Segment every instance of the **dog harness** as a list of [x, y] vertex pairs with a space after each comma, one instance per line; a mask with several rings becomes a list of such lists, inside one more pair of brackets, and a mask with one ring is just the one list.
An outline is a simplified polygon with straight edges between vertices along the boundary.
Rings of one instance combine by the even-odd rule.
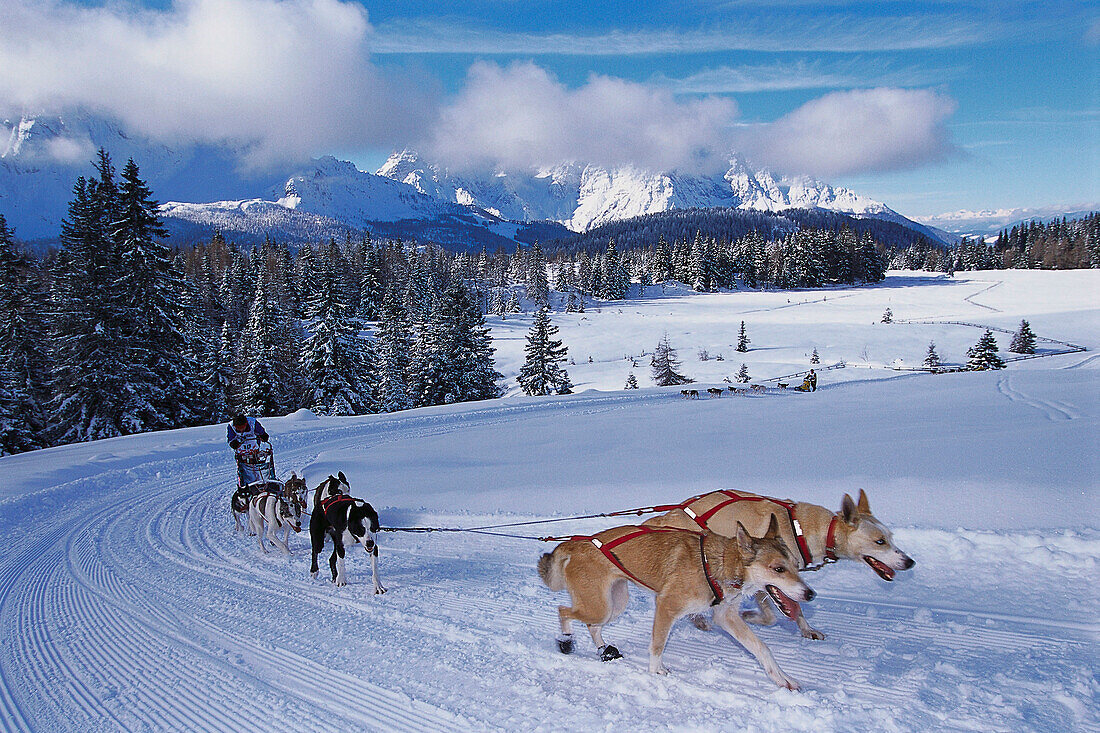
[[335, 494], [320, 501], [320, 502], [323, 513], [328, 517], [330, 510], [343, 503], [351, 503], [355, 501], [354, 497], [344, 494]]
[[707, 495], [705, 494], [694, 497], [675, 507], [683, 511], [704, 530], [709, 530], [707, 522], [719, 511], [729, 505], [741, 501], [764, 501], [773, 503], [783, 507], [786, 511], [795, 537], [796, 545], [802, 560], [803, 570], [816, 570], [839, 559], [835, 553], [835, 534], [838, 517], [834, 514], [828, 529], [824, 557], [821, 563], [813, 567], [812, 556], [796, 513], [795, 502], [760, 496], [744, 496], [727, 489], [717, 490], [727, 498], [701, 514], [697, 514], [690, 508], [691, 504]]
[[[711, 606], [718, 605], [724, 598], [724, 593], [720, 585], [713, 579], [704, 549], [705, 533], [677, 528], [640, 526], [635, 530], [610, 541], [604, 542], [593, 536], [577, 536], [569, 537], [570, 541], [589, 541], [606, 556], [608, 560], [632, 580], [656, 593], [656, 589], [643, 581], [628, 570], [613, 552], [614, 548], [628, 541], [644, 535], [671, 532], [685, 532], [699, 536], [701, 563], [705, 578], [714, 596]], [[735, 587], [740, 588], [741, 584], [736, 582]]]

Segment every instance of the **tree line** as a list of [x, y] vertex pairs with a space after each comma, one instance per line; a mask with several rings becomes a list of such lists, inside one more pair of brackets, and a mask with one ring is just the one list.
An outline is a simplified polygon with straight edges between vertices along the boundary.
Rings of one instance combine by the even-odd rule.
[[[107, 151], [100, 150], [90, 175], [76, 180], [58, 248], [40, 256], [20, 248], [0, 215], [0, 452], [7, 454], [45, 446], [222, 421], [234, 414], [279, 415], [304, 407], [322, 414], [351, 415], [497, 397], [502, 392], [485, 315], [549, 307], [553, 289], [560, 293], [564, 310], [584, 310], [586, 299], [623, 299], [638, 291], [630, 285], [681, 281], [699, 290], [739, 287], [810, 287], [837, 282], [875, 282], [884, 276], [883, 244], [849, 229], [791, 231], [773, 240], [754, 230], [733, 241], [703, 234], [621, 252], [613, 239], [599, 250], [545, 252], [538, 242], [512, 250], [449, 253], [435, 244], [376, 238], [365, 232], [296, 247], [269, 239], [243, 248], [219, 234], [183, 248], [170, 249], [156, 199], [131, 159], [119, 174]], [[548, 371], [523, 375], [524, 391], [568, 392], [568, 374]], [[544, 360], [561, 362], [560, 346], [543, 323], [534, 347]]]
[[889, 253], [892, 268], [952, 273], [956, 271], [1008, 269], [1071, 269], [1100, 268], [1100, 213], [1092, 213], [1079, 219], [1058, 219], [1046, 224], [1037, 220], [1002, 230], [994, 241], [987, 242], [979, 238], [964, 237], [956, 246], [944, 248], [920, 242], [904, 248], [895, 248]]

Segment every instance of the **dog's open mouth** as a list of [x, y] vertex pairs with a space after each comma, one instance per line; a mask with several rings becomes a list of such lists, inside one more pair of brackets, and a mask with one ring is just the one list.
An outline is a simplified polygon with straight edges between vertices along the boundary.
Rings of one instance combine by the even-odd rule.
[[872, 557], [865, 555], [863, 559], [881, 578], [887, 581], [893, 581], [895, 574], [895, 570], [894, 570], [883, 563]]
[[796, 619], [800, 612], [800, 607], [799, 603], [790, 598], [775, 586], [769, 584], [765, 588], [776, 605], [784, 615], [791, 619]]

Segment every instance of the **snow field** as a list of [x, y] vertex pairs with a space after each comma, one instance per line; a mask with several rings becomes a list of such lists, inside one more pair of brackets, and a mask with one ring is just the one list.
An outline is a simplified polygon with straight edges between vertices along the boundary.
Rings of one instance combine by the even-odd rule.
[[[607, 307], [562, 337], [590, 328], [590, 344], [612, 353], [672, 322], [697, 344], [720, 342], [740, 324], [731, 302], [772, 314], [750, 337], [788, 338], [771, 363], [787, 369], [807, 347], [804, 332], [836, 327], [841, 354], [867, 343], [887, 355], [899, 353], [912, 326], [870, 324], [889, 296], [896, 317], [952, 317], [1011, 328], [1027, 316], [1038, 334], [1085, 344], [1091, 352], [1023, 362], [1001, 372], [927, 375], [854, 368], [828, 373], [816, 394], [780, 393], [683, 401], [675, 389], [620, 390], [624, 376], [594, 364], [570, 373], [609, 388], [555, 399], [518, 397], [360, 418], [318, 418], [306, 412], [269, 420], [280, 477], [296, 470], [312, 486], [339, 469], [389, 526], [469, 526], [569, 516], [679, 500], [708, 489], [731, 486], [838, 507], [843, 493], [866, 488], [872, 508], [918, 565], [886, 584], [860, 564], [845, 562], [805, 577], [820, 596], [803, 607], [826, 641], [803, 640], [788, 621], [758, 632], [804, 692], [779, 691], [746, 652], [722, 631], [700, 632], [683, 620], [675, 626], [665, 656], [669, 677], [650, 676], [646, 659], [653, 604], [648, 592], [632, 587], [630, 606], [604, 633], [627, 658], [601, 664], [582, 630], [571, 658], [556, 651], [556, 605], [567, 599], [544, 588], [533, 569], [545, 542], [470, 534], [381, 534], [381, 575], [390, 593], [373, 596], [367, 555], [349, 549], [347, 588], [308, 578], [308, 536], [293, 535], [291, 556], [261, 554], [254, 539], [233, 533], [228, 507], [234, 468], [219, 425], [61, 447], [0, 459], [0, 726], [12, 730], [490, 730], [659, 729], [1087, 731], [1100, 729], [1097, 565], [1100, 559], [1095, 437], [1100, 417], [1100, 374], [1091, 355], [1100, 342], [1094, 290], [1082, 297], [1077, 273], [1003, 273], [1005, 283], [965, 301], [988, 282], [885, 288], [787, 309], [785, 293], [736, 293], [644, 301], [638, 314], [612, 321]], [[500, 530], [525, 535], [587, 533], [626, 521], [607, 518]], [[968, 346], [981, 332], [956, 326], [943, 333]], [[1030, 311], [1028, 291], [1049, 299]], [[983, 316], [972, 300], [1001, 309]]]

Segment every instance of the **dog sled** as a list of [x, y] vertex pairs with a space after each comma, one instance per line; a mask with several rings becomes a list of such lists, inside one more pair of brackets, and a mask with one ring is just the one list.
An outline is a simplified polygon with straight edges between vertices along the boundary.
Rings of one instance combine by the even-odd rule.
[[235, 456], [237, 467], [237, 491], [251, 497], [263, 492], [273, 493], [281, 497], [284, 492], [284, 483], [277, 479], [275, 470], [273, 450], [270, 443], [253, 443], [243, 445], [235, 451]]

